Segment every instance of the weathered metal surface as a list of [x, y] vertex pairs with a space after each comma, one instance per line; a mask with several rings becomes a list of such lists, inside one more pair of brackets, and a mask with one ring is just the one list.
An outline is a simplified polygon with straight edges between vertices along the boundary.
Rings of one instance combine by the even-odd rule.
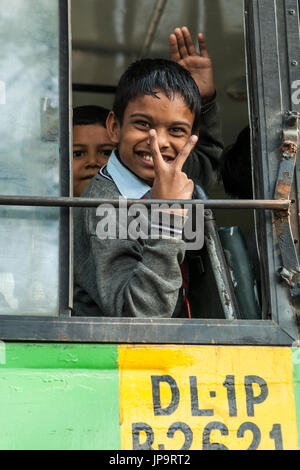
[[[285, 116], [283, 123], [283, 142], [281, 148], [281, 159], [279, 167], [279, 171], [275, 189], [274, 199], [282, 199], [289, 200], [295, 171], [295, 166], [299, 145], [299, 118], [298, 113], [288, 112]], [[279, 275], [290, 288], [290, 292], [292, 296], [296, 296], [300, 295], [300, 268], [297, 251], [295, 245], [290, 220], [290, 211], [274, 211], [274, 223], [277, 234], [283, 266], [278, 269]]]
[[[280, 209], [284, 210], [290, 208], [290, 201], [274, 200], [212, 200], [196, 200], [191, 201], [183, 200], [151, 199], [138, 200], [128, 199], [126, 204], [129, 206], [136, 203], [143, 204], [147, 206], [157, 203], [172, 204], [176, 203], [179, 204], [204, 204], [204, 206], [208, 208], [243, 209], [247, 208], [251, 209], [272, 210]], [[40, 206], [61, 207], [97, 207], [101, 204], [110, 204], [115, 207], [119, 205], [119, 200], [115, 199], [90, 199], [81, 197], [77, 198], [69, 197], [47, 197], [13, 196], [0, 196], [0, 205]]]
[[240, 318], [238, 306], [235, 296], [234, 290], [231, 279], [230, 273], [224, 253], [218, 234], [214, 216], [211, 210], [206, 209], [204, 213], [204, 231], [205, 243], [209, 256], [219, 295], [225, 318], [228, 320], [232, 320], [236, 318]]
[[239, 308], [240, 318], [247, 319], [261, 319], [261, 312], [258, 293], [258, 281], [255, 277], [253, 268], [257, 260], [255, 252], [251, 252], [251, 259], [247, 247], [247, 243], [239, 226], [231, 226], [229, 227], [220, 227], [218, 230], [219, 235], [226, 258], [230, 272], [236, 298]]
[[1, 339], [5, 341], [34, 341], [45, 342], [50, 341], [55, 342], [59, 341], [73, 343], [127, 343], [156, 344], [205, 344], [212, 345], [216, 344], [235, 345], [280, 345], [289, 346], [299, 337], [291, 335], [271, 320], [235, 320], [229, 321], [225, 319], [162, 319], [156, 318], [148, 319], [101, 317], [97, 318], [77, 317], [68, 318], [9, 316], [1, 316]]
[[[281, 148], [284, 141], [282, 133], [283, 125], [283, 116], [287, 116], [287, 111], [299, 111], [291, 106], [294, 89], [294, 78], [299, 71], [299, 65], [291, 64], [294, 60], [298, 63], [299, 51], [299, 20], [297, 0], [245, 0], [246, 33], [248, 41], [248, 79], [252, 143], [252, 158], [254, 181], [254, 193], [256, 198], [273, 199], [277, 181], [281, 181], [277, 187], [279, 197], [285, 197], [289, 192], [290, 168], [287, 175], [284, 165], [288, 164], [287, 154], [296, 155], [292, 139], [287, 139], [288, 145]], [[280, 244], [283, 244], [289, 232], [287, 224], [283, 224], [283, 219], [287, 220], [289, 215], [286, 208], [283, 214], [279, 211], [276, 218], [267, 211], [256, 212], [257, 234], [261, 270], [263, 318], [271, 318], [293, 336], [299, 335], [296, 319], [296, 311], [289, 290], [277, 274], [283, 263], [278, 239], [281, 234]], [[282, 163], [283, 171], [279, 169], [281, 159], [286, 160]], [[287, 209], [292, 213], [296, 204]], [[288, 10], [295, 10], [295, 14], [291, 15]], [[293, 248], [290, 253], [294, 254]]]

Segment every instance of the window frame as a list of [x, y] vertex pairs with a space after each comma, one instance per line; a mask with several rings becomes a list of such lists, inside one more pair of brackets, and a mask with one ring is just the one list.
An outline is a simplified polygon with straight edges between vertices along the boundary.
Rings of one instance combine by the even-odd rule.
[[[59, 0], [59, 92], [60, 140], [60, 194], [63, 196], [69, 196], [72, 186], [72, 123], [70, 110], [72, 101], [71, 94], [71, 58], [70, 17], [71, 5], [70, 0]], [[70, 282], [72, 265], [71, 266], [72, 251], [71, 247], [72, 241], [72, 216], [70, 210], [66, 207], [61, 207], [60, 212], [59, 241], [60, 247], [59, 284], [59, 316], [70, 316], [70, 304], [72, 288], [72, 283]]]
[[[154, 318], [148, 319], [104, 317], [95, 318], [85, 317], [71, 317], [70, 303], [72, 263], [71, 236], [71, 208], [73, 199], [61, 201], [60, 234], [60, 307], [58, 316], [20, 316], [4, 315], [0, 317], [1, 339], [13, 341], [40, 341], [59, 342], [169, 344], [258, 345], [291, 346], [299, 337], [294, 311], [290, 304], [288, 289], [271, 282], [270, 273], [274, 272], [275, 262], [273, 258], [276, 247], [274, 237], [268, 237], [264, 234], [263, 246], [266, 247], [266, 253], [272, 255], [265, 267], [265, 272], [269, 280], [272, 315], [272, 320], [169, 319]], [[262, 27], [266, 27], [266, 22], [276, 36], [275, 13], [279, 1], [287, 8], [295, 7], [298, 12], [298, 0], [245, 0], [245, 23], [248, 65], [251, 118], [252, 130], [255, 140], [254, 151], [263, 156], [271, 140], [265, 115], [265, 109], [267, 96], [265, 83], [262, 83], [268, 64], [265, 60], [261, 39]], [[70, 0], [60, 0], [60, 129], [61, 167], [61, 195], [68, 196], [71, 187], [70, 142], [71, 129], [70, 108], [71, 99], [70, 58]], [[270, 211], [263, 211], [265, 233], [272, 225]], [[265, 188], [272, 183], [260, 168], [260, 176]], [[252, 72], [252, 66], [255, 62], [255, 72]], [[282, 305], [288, 308], [280, 311]], [[280, 289], [280, 293], [276, 294], [276, 289]]]

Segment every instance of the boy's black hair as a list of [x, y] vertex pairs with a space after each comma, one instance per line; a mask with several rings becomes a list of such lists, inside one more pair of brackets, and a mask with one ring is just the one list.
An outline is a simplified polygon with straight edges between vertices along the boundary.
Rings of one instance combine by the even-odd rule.
[[165, 59], [155, 59], [145, 58], [137, 61], [130, 65], [121, 77], [118, 84], [115, 97], [113, 108], [114, 113], [121, 126], [122, 124], [125, 110], [129, 102], [138, 96], [149, 95], [156, 97], [158, 91], [163, 92], [169, 99], [173, 99], [176, 95], [180, 95], [188, 107], [195, 115], [194, 123], [192, 133], [198, 130], [200, 123], [201, 100], [198, 88], [189, 71], [184, 68], [175, 62]]
[[81, 106], [73, 108], [73, 126], [78, 125], [90, 125], [97, 124], [101, 125], [106, 128], [106, 120], [108, 115], [110, 111], [104, 107], [93, 105], [84, 105], [86, 106]]

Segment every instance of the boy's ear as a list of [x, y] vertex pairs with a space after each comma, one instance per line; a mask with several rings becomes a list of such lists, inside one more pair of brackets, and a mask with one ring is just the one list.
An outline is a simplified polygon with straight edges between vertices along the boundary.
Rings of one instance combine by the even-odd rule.
[[113, 111], [110, 111], [106, 120], [106, 129], [110, 139], [115, 145], [119, 145], [120, 135], [120, 124]]

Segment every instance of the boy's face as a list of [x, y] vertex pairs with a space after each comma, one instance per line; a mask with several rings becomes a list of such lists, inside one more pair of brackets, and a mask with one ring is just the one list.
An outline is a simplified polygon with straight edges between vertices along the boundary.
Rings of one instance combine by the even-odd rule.
[[114, 147], [113, 143], [110, 140], [106, 128], [99, 124], [94, 124], [90, 125], [77, 125], [73, 126], [73, 180], [74, 196], [79, 197], [85, 188], [97, 172], [107, 161]]
[[122, 126], [111, 112], [107, 122], [109, 135], [116, 145], [118, 145], [120, 158], [123, 164], [141, 179], [152, 185], [155, 176], [154, 165], [150, 151], [149, 132], [150, 129], [156, 129], [160, 151], [165, 161], [173, 161], [184, 147], [192, 133], [192, 129], [194, 121], [194, 114], [187, 106], [180, 95], [176, 95], [173, 100], [168, 99], [162, 92], [157, 93], [158, 98], [148, 95], [144, 95], [136, 98], [129, 102], [125, 110]]

